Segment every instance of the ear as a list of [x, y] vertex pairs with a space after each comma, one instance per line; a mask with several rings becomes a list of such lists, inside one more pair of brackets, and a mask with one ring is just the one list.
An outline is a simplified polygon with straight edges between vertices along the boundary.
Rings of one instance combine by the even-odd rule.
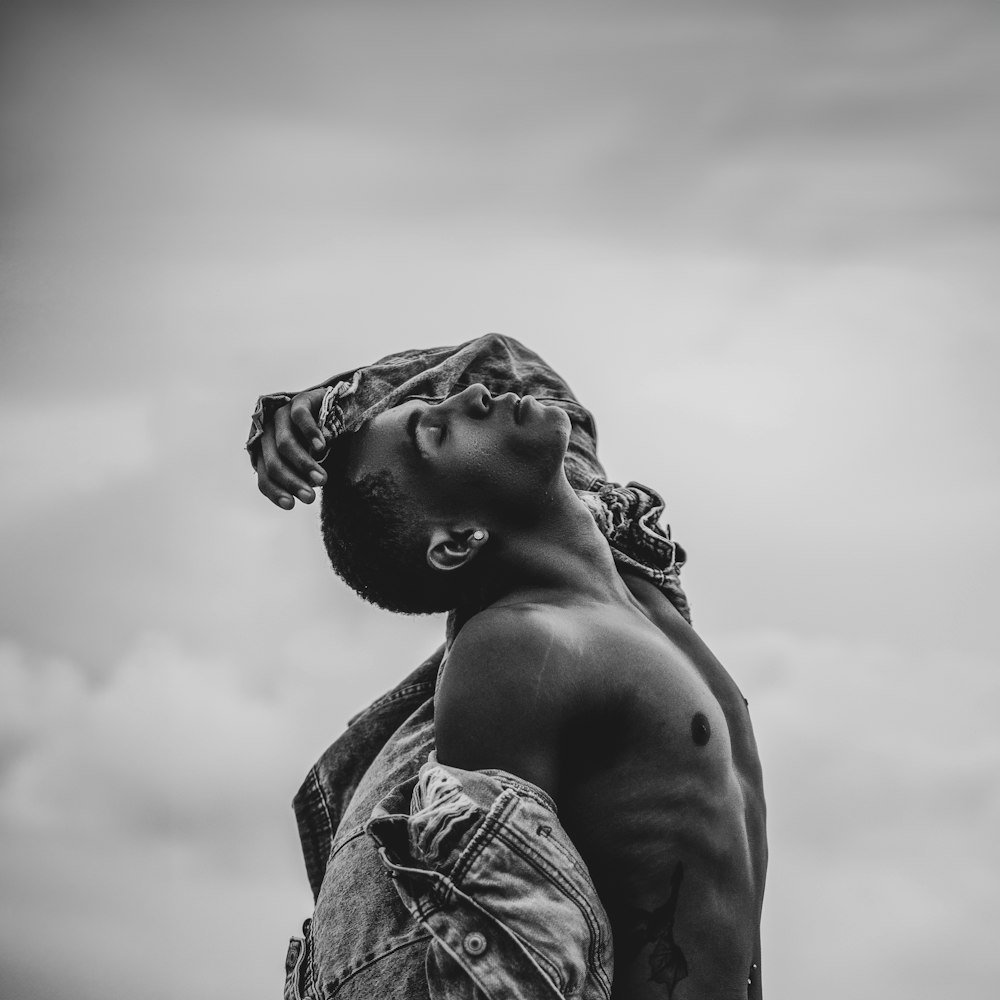
[[436, 527], [432, 530], [427, 551], [427, 562], [434, 570], [449, 571], [461, 568], [471, 562], [488, 542], [489, 534], [485, 529], [472, 528]]

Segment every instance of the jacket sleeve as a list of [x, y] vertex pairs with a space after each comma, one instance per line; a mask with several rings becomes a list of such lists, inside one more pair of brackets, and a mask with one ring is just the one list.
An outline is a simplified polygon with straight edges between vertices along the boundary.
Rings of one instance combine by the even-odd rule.
[[483, 997], [525, 1000], [604, 1000], [609, 996], [613, 975], [613, 942], [608, 917], [581, 856], [560, 825], [553, 803], [543, 791], [508, 773], [466, 771], [437, 764], [433, 755], [416, 776], [396, 787], [376, 805], [366, 829], [404, 907], [431, 935], [425, 966], [430, 1000], [478, 1000]]
[[[480, 381], [495, 393], [513, 391], [521, 395], [528, 394], [561, 406], [570, 416], [572, 427], [566, 462], [567, 476], [575, 488], [585, 490], [606, 476], [597, 456], [597, 432], [592, 414], [579, 403], [566, 381], [540, 357], [515, 339], [497, 334], [489, 334], [457, 346], [409, 350], [382, 358], [371, 365], [342, 372], [310, 388], [331, 387], [335, 390], [325, 429], [331, 438], [355, 431], [365, 422], [409, 398], [442, 399]], [[262, 395], [257, 402], [246, 447], [255, 464], [263, 430], [273, 413], [296, 394], [289, 391]]]

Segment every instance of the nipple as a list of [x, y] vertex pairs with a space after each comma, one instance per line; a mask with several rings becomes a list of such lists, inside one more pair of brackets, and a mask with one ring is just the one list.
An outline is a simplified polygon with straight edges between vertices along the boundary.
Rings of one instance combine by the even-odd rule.
[[699, 712], [694, 715], [691, 724], [691, 734], [695, 745], [700, 746], [706, 745], [710, 739], [711, 731], [708, 719], [703, 713]]

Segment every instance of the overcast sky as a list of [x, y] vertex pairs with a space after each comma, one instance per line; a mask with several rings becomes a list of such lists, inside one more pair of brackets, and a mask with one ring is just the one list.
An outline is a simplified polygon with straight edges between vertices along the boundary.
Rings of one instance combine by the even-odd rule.
[[997, 670], [1000, 310], [1000, 8], [989, 2], [473, 3], [22, 2], [0, 13], [0, 575], [0, 996], [2, 1000], [263, 999], [280, 991], [285, 946], [311, 908], [289, 802], [307, 768], [355, 712], [410, 670], [439, 641], [441, 620], [395, 618], [361, 604], [327, 570], [313, 509], [282, 513], [261, 498], [241, 447], [257, 393], [302, 386], [402, 347], [457, 343], [493, 330], [519, 338], [556, 366], [597, 416], [604, 462], [613, 477], [648, 482], [667, 496], [674, 533], [690, 553], [685, 575], [697, 626], [748, 695], [766, 771], [772, 854], [764, 927], [765, 984], [771, 1000], [994, 998], [1000, 975], [1000, 677]]

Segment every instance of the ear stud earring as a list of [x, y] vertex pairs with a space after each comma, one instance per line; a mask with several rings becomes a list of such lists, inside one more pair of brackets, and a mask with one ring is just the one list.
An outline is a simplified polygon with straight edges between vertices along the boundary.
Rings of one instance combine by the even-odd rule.
[[479, 529], [478, 529], [473, 532], [472, 536], [474, 540], [479, 541], [484, 540], [485, 536], [485, 532]]

